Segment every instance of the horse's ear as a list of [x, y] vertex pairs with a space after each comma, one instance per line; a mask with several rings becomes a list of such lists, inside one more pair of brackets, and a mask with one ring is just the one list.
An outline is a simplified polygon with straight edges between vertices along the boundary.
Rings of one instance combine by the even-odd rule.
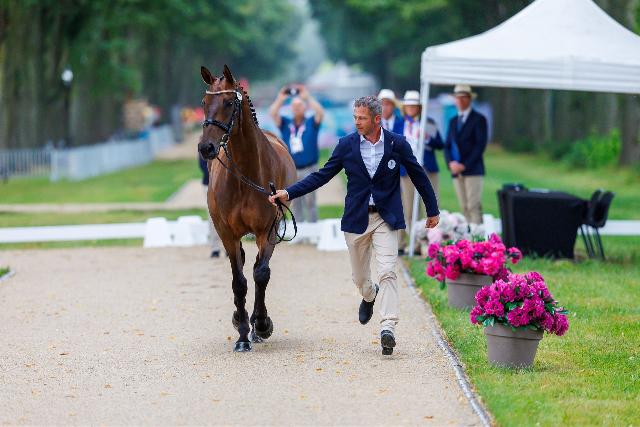
[[201, 67], [201, 75], [204, 82], [209, 85], [213, 84], [214, 80], [214, 78], [211, 73], [206, 67], [202, 66]]
[[235, 80], [228, 66], [225, 63], [223, 74], [225, 78], [229, 84], [234, 84], [235, 82]]

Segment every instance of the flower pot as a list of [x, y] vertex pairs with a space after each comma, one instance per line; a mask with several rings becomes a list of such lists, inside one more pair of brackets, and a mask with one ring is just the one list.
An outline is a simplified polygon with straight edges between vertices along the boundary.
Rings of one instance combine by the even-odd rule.
[[543, 337], [543, 331], [525, 330], [513, 330], [509, 327], [501, 324], [495, 324], [492, 326], [485, 327], [484, 332], [487, 338], [488, 355], [488, 359], [491, 364], [499, 366], [515, 368], [530, 367], [533, 363], [539, 342]]
[[446, 279], [448, 299], [449, 306], [461, 309], [467, 308], [468, 309], [476, 305], [475, 295], [481, 287], [489, 285], [493, 282], [493, 278], [487, 275], [471, 274], [463, 273], [455, 280]]

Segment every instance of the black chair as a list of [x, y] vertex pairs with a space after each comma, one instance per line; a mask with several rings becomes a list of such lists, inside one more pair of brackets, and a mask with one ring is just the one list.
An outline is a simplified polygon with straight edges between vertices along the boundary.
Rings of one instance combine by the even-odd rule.
[[[604, 227], [608, 218], [609, 209], [615, 194], [609, 191], [596, 190], [593, 194], [589, 203], [584, 223], [580, 227], [581, 232], [588, 255], [591, 259], [597, 255], [603, 260], [605, 260], [604, 250], [599, 232], [599, 228]], [[596, 249], [596, 242], [597, 244], [597, 252]]]

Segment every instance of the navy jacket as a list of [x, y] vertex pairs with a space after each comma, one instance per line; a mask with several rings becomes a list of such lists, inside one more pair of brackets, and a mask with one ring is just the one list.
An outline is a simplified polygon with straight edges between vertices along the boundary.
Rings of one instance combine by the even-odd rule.
[[457, 142], [458, 149], [461, 157], [460, 161], [465, 167], [465, 171], [461, 174], [464, 176], [485, 175], [485, 169], [483, 159], [483, 153], [487, 144], [487, 119], [481, 114], [472, 109], [461, 129], [458, 133], [457, 128], [458, 115], [450, 120], [444, 151], [447, 164], [452, 160], [451, 153], [451, 146], [453, 141]]
[[[429, 140], [425, 140], [424, 149], [423, 161], [423, 165], [427, 172], [439, 172], [438, 164], [437, 163], [435, 154], [435, 150], [443, 149], [445, 146], [444, 142], [443, 142], [439, 131], [436, 131], [436, 135], [429, 138]], [[428, 119], [427, 119], [429, 123], [435, 125], [435, 121], [429, 117]]]
[[406, 228], [402, 207], [399, 170], [401, 164], [407, 169], [409, 176], [425, 203], [428, 216], [437, 216], [439, 212], [434, 192], [424, 170], [417, 161], [409, 144], [403, 136], [384, 130], [384, 154], [373, 178], [370, 178], [360, 152], [360, 134], [353, 133], [340, 139], [330, 158], [322, 169], [311, 174], [302, 180], [286, 188], [291, 200], [313, 191], [325, 184], [344, 168], [348, 179], [344, 213], [341, 225], [342, 231], [360, 234], [364, 233], [368, 225], [368, 208], [370, 195], [373, 195], [374, 202], [382, 218], [393, 230]]
[[401, 135], [403, 135], [404, 131], [404, 119], [405, 118], [400, 115], [395, 115], [395, 118], [393, 127], [392, 132]]

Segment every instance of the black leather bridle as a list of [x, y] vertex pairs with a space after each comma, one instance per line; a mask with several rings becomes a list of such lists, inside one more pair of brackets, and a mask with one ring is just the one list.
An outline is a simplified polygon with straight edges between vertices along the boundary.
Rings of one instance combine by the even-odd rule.
[[204, 119], [202, 126], [205, 128], [211, 125], [217, 126], [225, 132], [222, 137], [219, 143], [219, 146], [226, 148], [229, 138], [235, 124], [235, 121], [240, 112], [240, 108], [243, 97], [242, 93], [238, 89], [234, 90], [206, 91], [205, 93], [209, 95], [218, 95], [228, 93], [233, 93], [236, 95], [233, 101], [233, 109], [231, 117], [228, 123], [224, 123], [217, 120]]

